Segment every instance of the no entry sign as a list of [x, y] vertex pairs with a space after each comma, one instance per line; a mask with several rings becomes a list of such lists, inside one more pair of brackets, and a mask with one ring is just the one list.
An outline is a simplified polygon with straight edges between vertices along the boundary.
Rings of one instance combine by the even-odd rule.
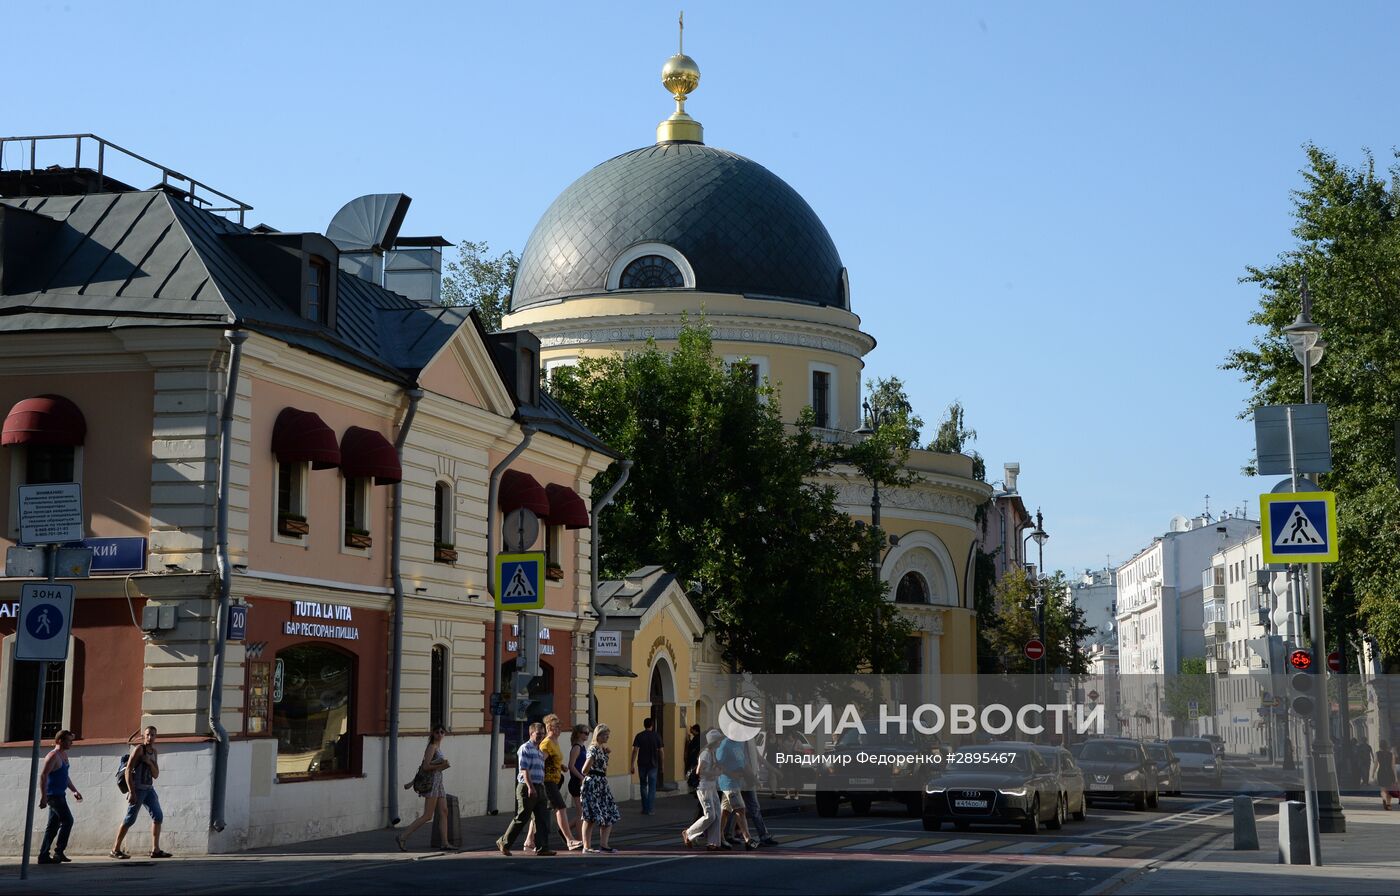
[[1024, 653], [1027, 658], [1033, 661], [1037, 661], [1043, 658], [1045, 654], [1045, 646], [1043, 642], [1037, 638], [1032, 638], [1026, 642], [1024, 649]]

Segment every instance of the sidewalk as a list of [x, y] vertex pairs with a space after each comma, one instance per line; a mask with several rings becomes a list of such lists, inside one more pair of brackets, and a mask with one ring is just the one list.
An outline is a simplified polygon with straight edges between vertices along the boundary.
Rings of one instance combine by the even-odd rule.
[[1100, 891], [1116, 895], [1172, 892], [1251, 894], [1275, 894], [1296, 892], [1360, 894], [1395, 894], [1400, 888], [1400, 810], [1382, 811], [1378, 795], [1365, 797], [1349, 795], [1342, 797], [1347, 826], [1346, 834], [1321, 834], [1322, 867], [1277, 864], [1278, 822], [1276, 813], [1257, 818], [1260, 851], [1233, 851], [1233, 831], [1229, 831], [1180, 860], [1154, 863]]

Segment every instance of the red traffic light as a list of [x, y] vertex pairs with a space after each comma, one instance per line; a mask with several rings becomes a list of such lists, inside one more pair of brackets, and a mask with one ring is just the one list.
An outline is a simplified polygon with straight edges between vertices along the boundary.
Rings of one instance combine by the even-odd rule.
[[1292, 667], [1300, 671], [1305, 671], [1309, 670], [1312, 664], [1312, 658], [1310, 652], [1306, 650], [1299, 649], [1291, 652], [1289, 656], [1289, 662]]

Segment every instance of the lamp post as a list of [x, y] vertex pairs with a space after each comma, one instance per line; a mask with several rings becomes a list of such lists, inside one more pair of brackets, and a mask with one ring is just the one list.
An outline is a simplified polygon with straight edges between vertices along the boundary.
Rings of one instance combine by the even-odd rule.
[[[1330, 702], [1325, 685], [1327, 652], [1324, 625], [1321, 564], [1311, 563], [1307, 565], [1308, 590], [1310, 597], [1310, 637], [1316, 672], [1322, 685], [1314, 710], [1315, 734], [1311, 759], [1317, 784], [1319, 828], [1322, 832], [1344, 832], [1346, 827], [1339, 796], [1334, 753], [1330, 729]], [[1312, 404], [1312, 369], [1323, 357], [1326, 346], [1320, 339], [1320, 328], [1311, 318], [1311, 300], [1305, 273], [1300, 280], [1301, 310], [1294, 323], [1283, 329], [1298, 362], [1303, 367], [1304, 383], [1304, 404]], [[1296, 491], [1298, 485], [1295, 473], [1293, 486]]]
[[1046, 642], [1045, 599], [1043, 585], [1043, 546], [1050, 536], [1044, 530], [1042, 513], [1038, 507], [1035, 518], [1036, 522], [1035, 529], [1023, 539], [1022, 559], [1026, 554], [1026, 543], [1033, 538], [1038, 544], [1038, 560], [1035, 587], [1034, 604], [1038, 637], [1045, 650], [1041, 659], [1032, 662], [1039, 666], [1039, 675], [1034, 679], [1036, 689], [1043, 690], [1048, 699], [1048, 684], [1040, 685], [1040, 677], [1045, 675], [1048, 668], [1048, 646]]
[[[889, 409], [878, 406], [872, 407], [868, 400], [863, 400], [862, 405], [864, 411], [865, 421], [863, 426], [856, 430], [856, 434], [868, 438], [874, 436], [882, 425], [888, 421], [890, 413]], [[879, 476], [871, 475], [872, 490], [871, 509], [871, 527], [879, 534], [881, 525], [880, 520], [881, 505], [879, 487]], [[878, 581], [880, 573], [881, 552], [883, 536], [876, 544], [872, 559], [872, 571]]]

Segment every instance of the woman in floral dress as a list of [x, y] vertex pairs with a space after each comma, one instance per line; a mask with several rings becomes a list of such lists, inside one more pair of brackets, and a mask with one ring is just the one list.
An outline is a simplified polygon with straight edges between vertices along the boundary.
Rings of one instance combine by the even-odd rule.
[[[592, 852], [615, 853], [616, 849], [609, 846], [610, 830], [620, 819], [620, 812], [607, 780], [607, 765], [610, 754], [609, 746], [610, 730], [606, 724], [598, 724], [593, 733], [583, 768], [584, 780], [582, 786], [583, 819], [582, 836], [584, 853]], [[592, 830], [595, 826], [599, 831], [599, 850], [590, 849]]]

